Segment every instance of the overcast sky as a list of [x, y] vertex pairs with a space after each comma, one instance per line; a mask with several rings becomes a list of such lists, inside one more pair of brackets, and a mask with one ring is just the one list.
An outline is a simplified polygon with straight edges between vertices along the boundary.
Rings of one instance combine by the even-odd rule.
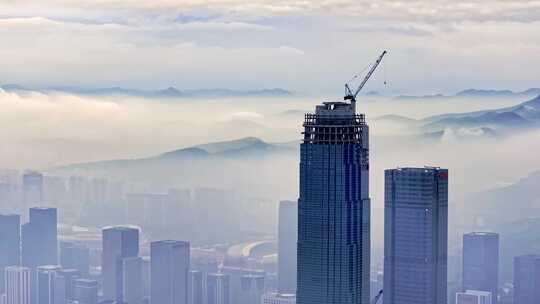
[[237, 0], [33, 0], [0, 0], [0, 83], [15, 83], [37, 87], [63, 85], [91, 87], [104, 86], [119, 86], [150, 89], [163, 87], [194, 88], [224, 87], [242, 89], [281, 87], [300, 93], [341, 93], [343, 83], [373, 60], [386, 48], [389, 52], [388, 59], [368, 88], [386, 93], [415, 93], [452, 92], [466, 88], [507, 88], [517, 90], [540, 86], [540, 1], [445, 1], [439, 0], [399, 1], [329, 0], [325, 1]]

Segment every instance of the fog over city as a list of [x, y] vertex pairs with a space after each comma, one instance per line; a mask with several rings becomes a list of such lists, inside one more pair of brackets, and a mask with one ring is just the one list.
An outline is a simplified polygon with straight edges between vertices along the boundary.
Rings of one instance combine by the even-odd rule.
[[[0, 153], [1, 167], [13, 169], [36, 169], [52, 176], [68, 177], [74, 175], [92, 178], [101, 177], [127, 183], [126, 192], [164, 193], [170, 188], [187, 189], [214, 188], [234, 191], [245, 202], [236, 206], [238, 213], [253, 212], [260, 214], [255, 222], [245, 218], [247, 224], [230, 227], [231, 231], [249, 228], [264, 234], [272, 234], [277, 223], [277, 202], [284, 199], [295, 200], [298, 196], [298, 147], [301, 136], [303, 116], [321, 101], [339, 100], [339, 96], [222, 97], [154, 98], [114, 95], [79, 95], [56, 91], [1, 91], [2, 120], [6, 128], [1, 129], [4, 147]], [[502, 97], [417, 97], [361, 96], [357, 109], [366, 114], [371, 133], [371, 189], [373, 204], [373, 231], [374, 255], [380, 254], [383, 223], [383, 169], [401, 166], [434, 165], [451, 168], [451, 219], [457, 220], [468, 216], [466, 209], [470, 196], [478, 192], [511, 185], [540, 168], [540, 160], [537, 155], [540, 132], [534, 128], [522, 128], [504, 120], [487, 123], [500, 133], [490, 132], [477, 126], [443, 127], [440, 135], [404, 122], [405, 117], [418, 120], [450, 113], [464, 113], [513, 107], [533, 98], [518, 95]], [[207, 155], [191, 155], [163, 156], [163, 153], [198, 146], [211, 153]], [[460, 241], [458, 226], [452, 226], [450, 237], [456, 247]], [[224, 142], [220, 147], [199, 145]], [[473, 222], [464, 222], [465, 227], [475, 226]], [[77, 223], [75, 218], [61, 220]], [[118, 163], [101, 163], [118, 159]], [[514, 163], [509, 158], [521, 159]], [[95, 222], [95, 227], [105, 223]], [[478, 229], [491, 227], [479, 225]], [[209, 213], [213, 210], [200, 210]]]

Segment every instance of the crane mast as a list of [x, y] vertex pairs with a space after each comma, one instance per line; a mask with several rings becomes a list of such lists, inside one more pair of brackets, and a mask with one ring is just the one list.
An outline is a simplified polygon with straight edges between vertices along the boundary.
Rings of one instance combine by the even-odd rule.
[[385, 55], [388, 54], [386, 50], [382, 52], [382, 53], [372, 65], [370, 69], [358, 87], [354, 93], [352, 91], [348, 83], [346, 84], [345, 85], [345, 95], [344, 100], [350, 100], [352, 106], [354, 111], [356, 112], [356, 98], [367, 82], [375, 71]]

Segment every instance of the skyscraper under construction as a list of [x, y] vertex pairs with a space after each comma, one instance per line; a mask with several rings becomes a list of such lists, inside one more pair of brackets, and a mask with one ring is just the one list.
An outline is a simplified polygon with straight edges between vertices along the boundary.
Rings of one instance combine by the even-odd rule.
[[300, 194], [298, 208], [298, 271], [297, 304], [368, 304], [370, 296], [370, 209], [369, 186], [369, 143], [368, 128], [363, 115], [356, 113], [354, 103], [336, 102], [327, 102], [316, 107], [315, 114], [305, 114], [303, 138], [300, 151]]

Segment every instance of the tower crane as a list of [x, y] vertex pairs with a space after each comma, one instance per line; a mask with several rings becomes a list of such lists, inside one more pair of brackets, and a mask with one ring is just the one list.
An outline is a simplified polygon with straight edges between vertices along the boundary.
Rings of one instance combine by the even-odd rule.
[[345, 93], [344, 100], [350, 100], [353, 109], [356, 113], [356, 98], [359, 93], [363, 88], [381, 62], [383, 58], [387, 53], [386, 49], [376, 60], [375, 62], [371, 64], [371, 68], [370, 69], [354, 93], [352, 91], [348, 83], [345, 84]]
[[382, 296], [383, 294], [383, 290], [381, 289], [375, 297], [371, 300], [370, 304], [377, 304]]

